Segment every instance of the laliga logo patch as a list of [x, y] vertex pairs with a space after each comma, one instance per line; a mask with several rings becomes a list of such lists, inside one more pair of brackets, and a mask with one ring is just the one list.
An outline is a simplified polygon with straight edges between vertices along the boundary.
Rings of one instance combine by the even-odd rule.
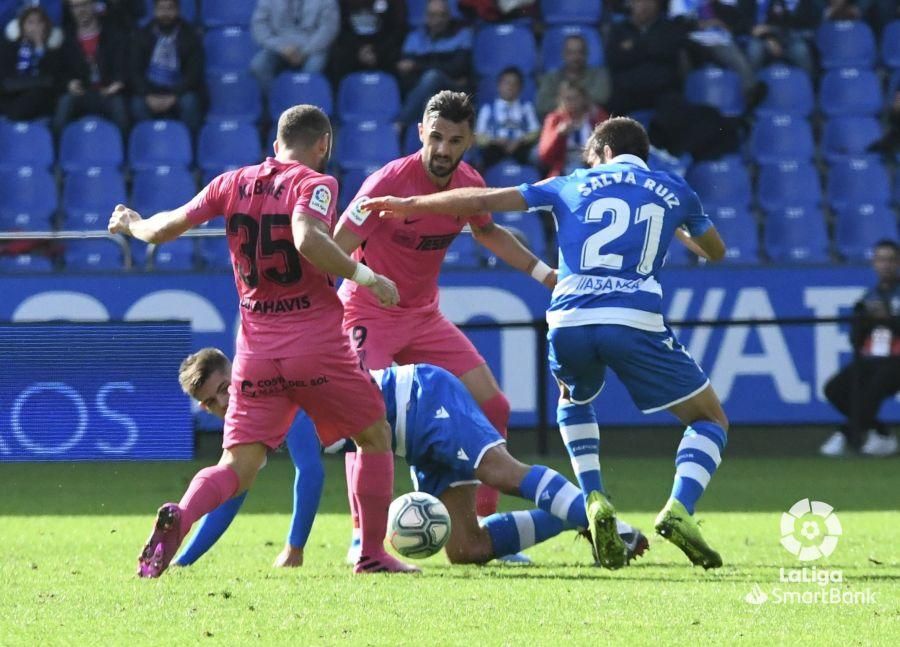
[[318, 185], [313, 190], [312, 196], [309, 203], [309, 207], [323, 215], [327, 215], [332, 198], [330, 189], [324, 185]]
[[363, 225], [366, 220], [369, 216], [371, 212], [367, 210], [360, 209], [360, 205], [364, 200], [368, 199], [368, 196], [360, 196], [353, 204], [349, 212], [348, 217], [350, 221], [359, 226]]
[[842, 532], [841, 525], [831, 506], [824, 502], [802, 499], [793, 505], [790, 510], [782, 515], [781, 524], [781, 545], [801, 561], [810, 561], [831, 555], [835, 549]]

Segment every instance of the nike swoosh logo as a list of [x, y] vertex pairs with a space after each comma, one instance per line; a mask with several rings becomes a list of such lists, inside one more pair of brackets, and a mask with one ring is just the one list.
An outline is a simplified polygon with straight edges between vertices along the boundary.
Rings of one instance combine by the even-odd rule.
[[422, 220], [421, 218], [413, 219], [407, 218], [406, 217], [402, 223], [410, 225], [418, 222]]

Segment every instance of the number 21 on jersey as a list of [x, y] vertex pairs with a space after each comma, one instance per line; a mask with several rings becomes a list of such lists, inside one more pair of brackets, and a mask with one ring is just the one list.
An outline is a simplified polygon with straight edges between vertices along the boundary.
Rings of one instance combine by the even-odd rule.
[[620, 270], [623, 265], [623, 256], [619, 254], [601, 253], [602, 248], [609, 243], [623, 236], [631, 226], [647, 222], [647, 226], [637, 272], [643, 275], [651, 274], [658, 251], [666, 209], [654, 203], [647, 203], [637, 208], [633, 224], [631, 206], [621, 198], [606, 197], [595, 201], [588, 207], [585, 217], [585, 223], [598, 222], [610, 216], [610, 224], [588, 237], [583, 245], [581, 259], [581, 270], [601, 268]]

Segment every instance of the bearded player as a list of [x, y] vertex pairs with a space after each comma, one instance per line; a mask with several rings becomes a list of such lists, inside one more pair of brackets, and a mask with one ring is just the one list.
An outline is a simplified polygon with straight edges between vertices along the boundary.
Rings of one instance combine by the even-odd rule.
[[[391, 162], [369, 177], [340, 219], [335, 234], [335, 242], [358, 261], [397, 283], [400, 299], [397, 308], [386, 308], [365, 291], [346, 281], [338, 291], [345, 308], [344, 330], [369, 369], [382, 369], [394, 364], [426, 363], [442, 367], [461, 380], [493, 426], [506, 438], [510, 406], [486, 363], [469, 339], [438, 310], [438, 275], [448, 247], [468, 224], [475, 240], [511, 266], [525, 272], [551, 289], [556, 283], [556, 273], [521, 244], [509, 231], [493, 222], [488, 212], [468, 217], [446, 216], [420, 218], [413, 213], [401, 221], [383, 221], [359, 209], [358, 203], [368, 197], [428, 194], [454, 188], [486, 186], [478, 172], [461, 159], [474, 140], [475, 109], [467, 94], [443, 90], [428, 101], [419, 130], [422, 150]], [[477, 511], [480, 517], [496, 513], [499, 492], [483, 486], [478, 491]], [[348, 459], [348, 481], [352, 476], [352, 459]]]

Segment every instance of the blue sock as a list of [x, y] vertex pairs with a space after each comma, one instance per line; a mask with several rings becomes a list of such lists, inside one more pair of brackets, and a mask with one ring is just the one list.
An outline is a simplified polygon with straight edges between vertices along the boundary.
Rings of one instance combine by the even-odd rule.
[[557, 410], [557, 420], [562, 438], [568, 451], [573, 469], [585, 498], [592, 491], [605, 492], [602, 480], [599, 458], [599, 428], [593, 408], [590, 404], [576, 404], [569, 402], [559, 402]]
[[581, 495], [581, 491], [555, 470], [539, 465], [534, 465], [520, 484], [521, 497], [532, 500], [542, 510], [566, 522], [570, 527], [587, 528], [587, 522], [584, 499]]
[[203, 517], [188, 543], [174, 562], [180, 566], [188, 566], [194, 563], [214, 545], [230, 525], [243, 503], [247, 495], [246, 491], [226, 501]]
[[482, 520], [481, 524], [488, 532], [491, 538], [494, 556], [512, 555], [553, 537], [560, 533], [565, 529], [563, 521], [541, 510], [529, 510], [493, 514]]
[[676, 455], [676, 472], [671, 497], [682, 503], [690, 514], [694, 513], [695, 506], [721, 461], [721, 453], [727, 443], [727, 434], [722, 427], [712, 421], [696, 421], [686, 429]]
[[290, 546], [297, 548], [305, 547], [318, 509], [324, 482], [324, 471], [320, 455], [320, 444], [311, 421], [305, 414], [301, 414], [295, 420], [286, 438], [287, 449], [296, 468], [294, 486], [293, 511], [287, 541]]

